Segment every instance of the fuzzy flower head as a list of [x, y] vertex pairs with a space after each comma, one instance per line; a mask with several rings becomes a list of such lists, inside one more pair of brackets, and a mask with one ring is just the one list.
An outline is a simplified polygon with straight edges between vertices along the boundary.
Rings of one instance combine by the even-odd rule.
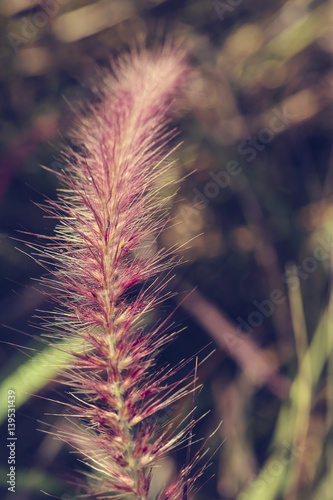
[[[188, 381], [170, 383], [169, 379], [174, 369], [156, 369], [156, 356], [162, 347], [174, 337], [163, 333], [163, 324], [148, 331], [143, 325], [146, 314], [161, 301], [162, 286], [152, 283], [156, 274], [174, 265], [168, 251], [158, 251], [153, 256], [144, 243], [155, 237], [164, 225], [163, 201], [159, 195], [158, 182], [170, 168], [166, 162], [167, 146], [174, 133], [169, 127], [169, 121], [176, 96], [186, 81], [188, 71], [183, 52], [169, 44], [154, 52], [143, 50], [134, 52], [118, 60], [113, 66], [114, 75], [107, 78], [100, 103], [91, 108], [87, 116], [79, 118], [73, 137], [75, 145], [64, 153], [67, 166], [63, 172], [57, 174], [62, 183], [57, 202], [50, 202], [45, 209], [60, 220], [55, 235], [42, 247], [37, 247], [41, 258], [53, 276], [44, 280], [51, 289], [58, 306], [51, 320], [44, 318], [53, 340], [66, 341], [73, 358], [62, 367], [63, 382], [71, 386], [73, 399], [67, 406], [70, 420], [79, 419], [70, 429], [55, 430], [58, 436], [68, 442], [84, 456], [91, 469], [92, 480], [88, 493], [91, 498], [105, 499], [123, 496], [143, 500], [148, 498], [151, 476], [154, 465], [177, 445], [185, 440], [192, 424], [184, 425], [172, 434], [173, 422], [157, 428], [156, 415], [189, 392]], [[182, 498], [185, 476], [181, 474], [180, 479], [161, 495], [169, 500]], [[134, 297], [128, 291], [141, 281], [151, 284]]]

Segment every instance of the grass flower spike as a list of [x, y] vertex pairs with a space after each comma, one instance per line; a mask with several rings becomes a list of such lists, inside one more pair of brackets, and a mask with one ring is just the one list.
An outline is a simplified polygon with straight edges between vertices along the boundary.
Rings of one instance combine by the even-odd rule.
[[[187, 71], [183, 53], [169, 45], [155, 52], [144, 50], [126, 55], [114, 65], [114, 75], [107, 78], [101, 101], [80, 118], [74, 137], [74, 146], [64, 153], [66, 168], [57, 174], [63, 185], [57, 202], [50, 202], [45, 209], [60, 220], [55, 235], [38, 251], [53, 277], [44, 280], [53, 289], [58, 306], [51, 319], [45, 318], [47, 329], [52, 331], [53, 339], [71, 341], [72, 360], [62, 368], [63, 381], [71, 386], [72, 401], [67, 405], [71, 419], [80, 419], [69, 430], [59, 429], [54, 432], [85, 456], [92, 471], [87, 493], [88, 497], [102, 499], [123, 497], [143, 500], [148, 498], [152, 471], [155, 464], [180, 442], [184, 441], [191, 425], [182, 425], [174, 435], [171, 431], [172, 423], [157, 429], [155, 416], [187, 392], [186, 384], [167, 382], [172, 370], [166, 368], [156, 372], [156, 355], [173, 335], [164, 333], [161, 324], [150, 331], [143, 325], [144, 316], [161, 300], [161, 286], [153, 282], [157, 274], [173, 266], [172, 259], [165, 250], [153, 253], [148, 243], [163, 227], [165, 201], [158, 194], [162, 177], [169, 167], [165, 161], [167, 144], [174, 133], [168, 126], [170, 113], [176, 94], [186, 79]], [[189, 464], [174, 482], [160, 493], [160, 498], [183, 499]], [[129, 289], [141, 282], [146, 282], [150, 285], [136, 295]]]

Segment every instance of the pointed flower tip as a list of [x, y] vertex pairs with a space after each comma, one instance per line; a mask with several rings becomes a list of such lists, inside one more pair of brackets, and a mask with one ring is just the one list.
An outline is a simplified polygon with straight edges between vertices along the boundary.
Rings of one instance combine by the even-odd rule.
[[161, 100], [171, 96], [175, 96], [182, 87], [188, 78], [190, 70], [186, 58], [186, 51], [172, 44], [169, 44], [164, 47], [155, 49], [151, 51], [144, 49], [130, 53], [126, 56], [119, 59], [113, 67], [115, 78], [109, 83], [114, 92], [121, 89], [125, 92], [135, 93], [137, 100], [144, 100], [146, 106], [154, 106], [156, 99]]

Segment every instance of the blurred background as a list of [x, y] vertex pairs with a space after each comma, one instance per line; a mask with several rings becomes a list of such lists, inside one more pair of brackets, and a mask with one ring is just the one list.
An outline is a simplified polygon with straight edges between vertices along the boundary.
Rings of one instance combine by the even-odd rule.
[[[188, 85], [176, 121], [183, 143], [178, 149], [178, 178], [185, 177], [170, 209], [175, 223], [160, 236], [161, 246], [184, 245], [178, 252], [183, 261], [171, 286], [178, 294], [155, 313], [161, 318], [179, 305], [173, 317], [177, 327], [186, 327], [160, 361], [174, 363], [206, 347], [206, 352], [216, 350], [199, 368], [198, 375], [203, 387], [195, 402], [197, 418], [211, 410], [197, 425], [193, 455], [223, 421], [206, 445], [211, 465], [198, 480], [194, 500], [332, 500], [333, 464], [333, 319], [332, 276], [333, 208], [332, 106], [333, 88], [333, 0], [191, 0], [1, 0], [0, 5], [1, 42], [0, 65], [1, 113], [0, 158], [0, 246], [1, 402], [1, 498], [13, 498], [7, 487], [7, 390], [14, 389], [17, 397], [16, 500], [41, 500], [46, 493], [70, 500], [83, 492], [79, 482], [68, 485], [67, 478], [80, 465], [64, 444], [38, 431], [46, 420], [62, 426], [62, 417], [44, 415], [60, 409], [43, 398], [61, 399], [61, 388], [49, 380], [55, 375], [51, 354], [29, 336], [37, 333], [31, 323], [36, 310], [50, 308], [37, 283], [44, 270], [29, 256], [28, 241], [35, 241], [34, 233], [52, 234], [54, 221], [45, 218], [37, 203], [56, 196], [57, 180], [40, 165], [55, 168], [57, 155], [80, 103], [93, 99], [100, 72], [109, 66], [109, 60], [127, 49], [133, 40], [143, 36], [148, 46], [172, 33], [184, 39], [196, 75]], [[153, 494], [185, 461], [185, 450], [178, 451], [154, 475]], [[189, 399], [172, 409], [175, 415], [186, 414], [192, 405]]]

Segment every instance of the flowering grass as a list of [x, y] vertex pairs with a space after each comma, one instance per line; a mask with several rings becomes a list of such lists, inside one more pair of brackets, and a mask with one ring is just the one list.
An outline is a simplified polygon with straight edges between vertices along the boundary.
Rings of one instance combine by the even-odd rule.
[[[52, 334], [50, 342], [67, 341], [72, 346], [66, 350], [73, 356], [61, 366], [61, 380], [71, 387], [72, 400], [66, 406], [72, 426], [53, 430], [56, 435], [70, 444], [84, 457], [91, 470], [87, 484], [87, 497], [101, 499], [124, 497], [144, 500], [148, 498], [153, 467], [177, 445], [185, 441], [191, 433], [193, 422], [180, 424], [175, 431], [172, 421], [157, 429], [156, 420], [157, 415], [191, 390], [190, 379], [171, 383], [169, 379], [176, 369], [156, 368], [156, 355], [175, 335], [166, 332], [162, 323], [148, 331], [144, 323], [147, 313], [166, 297], [164, 286], [157, 276], [175, 265], [171, 253], [162, 249], [152, 254], [151, 243], [165, 223], [165, 208], [167, 201], [160, 196], [161, 180], [171, 167], [167, 162], [168, 144], [176, 132], [169, 127], [169, 120], [176, 95], [186, 81], [188, 71], [183, 52], [166, 44], [162, 49], [151, 52], [144, 50], [133, 52], [122, 58], [113, 66], [114, 75], [106, 79], [100, 102], [79, 118], [73, 137], [73, 146], [65, 151], [63, 157], [66, 167], [56, 174], [62, 183], [57, 202], [50, 201], [43, 210], [60, 221], [54, 236], [37, 248], [39, 259], [53, 275], [42, 280], [52, 291], [57, 307], [51, 317], [44, 317], [44, 325]], [[187, 463], [177, 478], [160, 493], [160, 499], [181, 499], [186, 497], [194, 479], [187, 478], [191, 463]], [[134, 286], [144, 282], [148, 285], [137, 294], [132, 293]]]

